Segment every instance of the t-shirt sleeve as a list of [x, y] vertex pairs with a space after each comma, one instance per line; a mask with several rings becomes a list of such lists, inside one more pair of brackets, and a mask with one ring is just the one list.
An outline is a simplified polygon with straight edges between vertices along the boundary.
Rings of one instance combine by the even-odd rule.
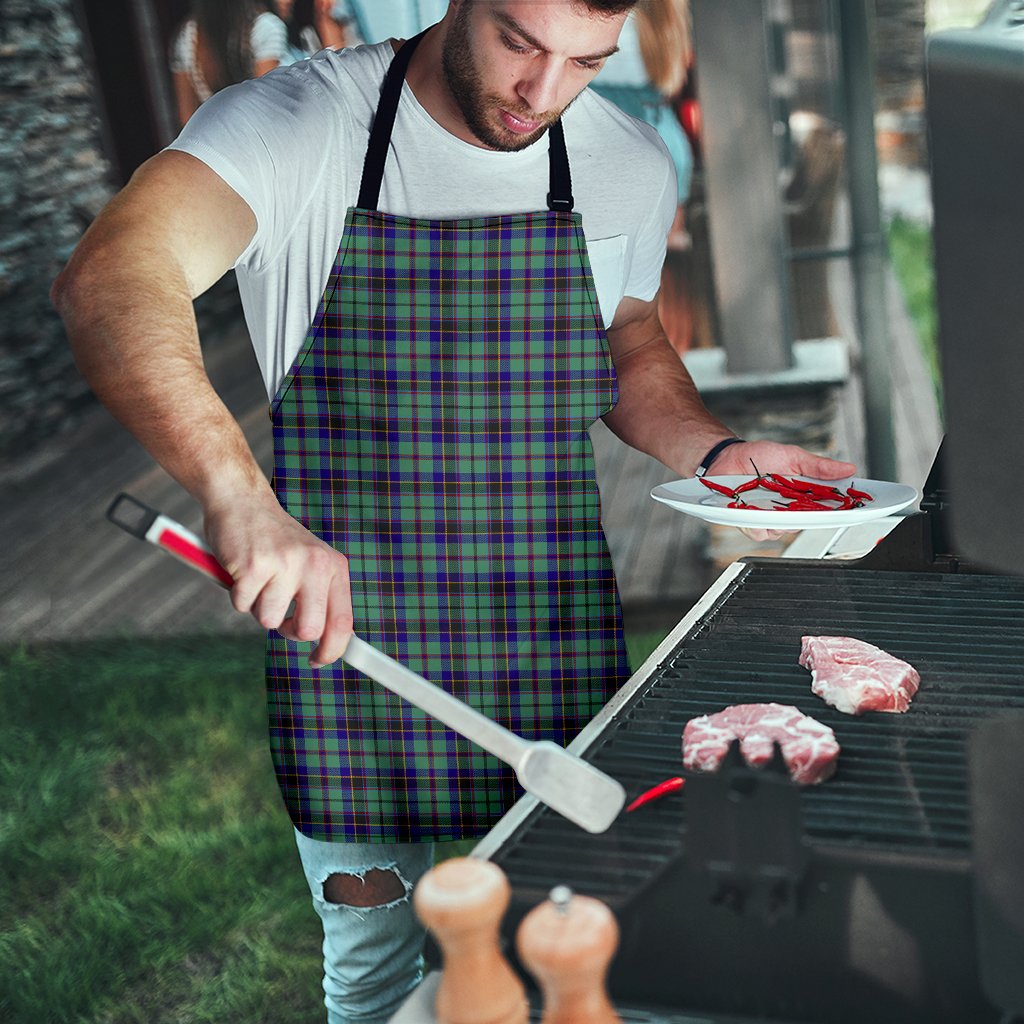
[[248, 204], [257, 221], [256, 233], [236, 263], [257, 272], [279, 254], [322, 179], [329, 154], [337, 143], [337, 132], [344, 130], [345, 111], [337, 104], [330, 104], [315, 82], [309, 80], [308, 61], [222, 90], [200, 106], [168, 149], [189, 153], [207, 165]]
[[678, 203], [678, 190], [675, 166], [665, 145], [652, 129], [652, 135], [657, 151], [651, 176], [651, 201], [647, 206], [648, 214], [641, 222], [637, 231], [629, 273], [624, 294], [648, 302], [655, 297], [661, 285], [661, 273], [666, 253], [668, 235], [676, 214]]
[[254, 61], [275, 60], [283, 63], [287, 61], [288, 44], [287, 27], [281, 19], [272, 13], [266, 12], [261, 14], [255, 19], [250, 36], [250, 44]]

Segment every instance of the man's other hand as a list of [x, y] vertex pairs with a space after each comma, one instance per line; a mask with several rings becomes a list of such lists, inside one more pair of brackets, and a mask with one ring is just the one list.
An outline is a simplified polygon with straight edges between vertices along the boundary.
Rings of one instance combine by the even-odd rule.
[[[856, 465], [816, 455], [797, 446], [768, 441], [754, 441], [731, 445], [714, 461], [708, 472], [708, 476], [739, 475], [754, 476], [758, 471], [763, 474], [775, 472], [783, 475], [825, 480], [836, 480], [851, 476], [856, 472]], [[743, 529], [743, 533], [755, 542], [780, 538], [787, 531], [756, 529]]]

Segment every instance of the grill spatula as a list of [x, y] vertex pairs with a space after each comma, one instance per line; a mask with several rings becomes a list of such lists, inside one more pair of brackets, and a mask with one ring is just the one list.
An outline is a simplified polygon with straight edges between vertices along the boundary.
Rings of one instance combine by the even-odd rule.
[[[520, 784], [530, 794], [588, 832], [601, 833], [607, 830], [626, 803], [623, 785], [551, 741], [527, 741], [353, 635], [342, 660], [513, 767]], [[126, 494], [120, 494], [108, 509], [107, 518], [128, 532], [155, 545], [202, 572], [221, 585], [229, 589], [233, 581], [204, 541], [181, 525]]]

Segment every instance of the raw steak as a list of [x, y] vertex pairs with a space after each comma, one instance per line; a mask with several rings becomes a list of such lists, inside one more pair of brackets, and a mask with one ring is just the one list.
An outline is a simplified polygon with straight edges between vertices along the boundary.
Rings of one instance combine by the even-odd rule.
[[905, 712], [919, 687], [920, 676], [912, 666], [865, 642], [847, 637], [821, 636], [803, 636], [799, 664], [812, 672], [812, 692], [843, 713], [858, 715], [866, 711]]
[[799, 784], [813, 784], [822, 782], [834, 773], [840, 749], [832, 730], [791, 706], [770, 703], [733, 705], [717, 713], [694, 718], [686, 724], [683, 734], [683, 765], [690, 770], [715, 771], [734, 739], [739, 739], [741, 752], [749, 766], [759, 767], [768, 763], [773, 755], [773, 742], [778, 741], [791, 778]]

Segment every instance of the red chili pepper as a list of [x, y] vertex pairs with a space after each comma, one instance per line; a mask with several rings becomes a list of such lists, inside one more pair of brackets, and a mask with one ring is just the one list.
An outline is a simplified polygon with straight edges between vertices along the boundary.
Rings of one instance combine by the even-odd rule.
[[835, 486], [822, 484], [811, 481], [798, 481], [807, 486], [812, 497], [833, 497], [842, 496], [842, 491]]
[[734, 499], [736, 498], [736, 493], [731, 489], [708, 479], [705, 477], [700, 477], [700, 482], [710, 489]]
[[685, 781], [682, 777], [675, 777], [666, 780], [646, 791], [639, 796], [627, 806], [626, 811], [628, 813], [649, 802], [659, 799], [668, 794], [679, 790], [683, 788]]
[[818, 499], [806, 492], [787, 487], [774, 481], [770, 480], [762, 483], [765, 488], [774, 492], [785, 498], [801, 501], [813, 501]]
[[823, 498], [842, 497], [843, 492], [837, 487], [797, 478], [788, 478], [775, 473], [770, 475], [783, 485], [815, 498]]
[[849, 487], [846, 492], [848, 496], [855, 499], [859, 499], [863, 501], [870, 501], [874, 498], [868, 493]]
[[751, 490], [757, 489], [761, 483], [760, 478], [755, 477], [739, 485], [735, 488], [735, 492], [737, 495]]
[[792, 480], [780, 474], [772, 473], [769, 475], [771, 479], [780, 485], [788, 489], [798, 491], [804, 493], [811, 493], [815, 486], [803, 481]]
[[783, 507], [787, 510], [800, 511], [834, 511], [831, 507], [820, 502], [806, 498], [793, 500]]
[[765, 489], [787, 496], [795, 497], [803, 493], [798, 491], [785, 485], [770, 477], [768, 478], [761, 478], [760, 482], [760, 486]]

